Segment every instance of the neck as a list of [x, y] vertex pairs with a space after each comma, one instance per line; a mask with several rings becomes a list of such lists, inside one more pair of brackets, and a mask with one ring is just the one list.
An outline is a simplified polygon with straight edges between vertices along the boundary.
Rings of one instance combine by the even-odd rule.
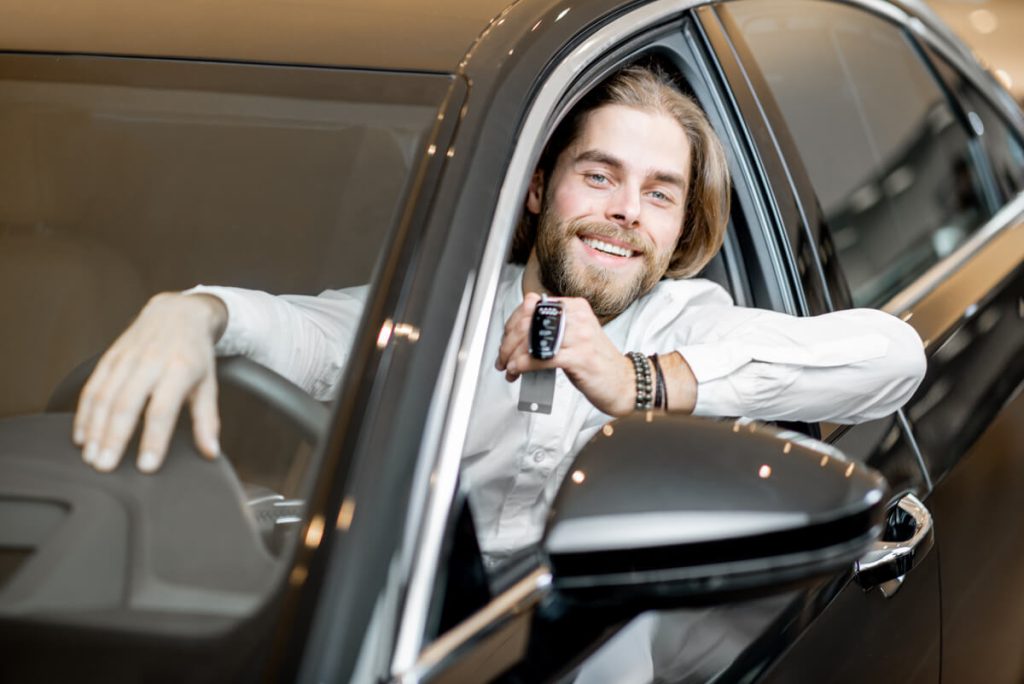
[[539, 261], [536, 255], [536, 249], [532, 250], [525, 266], [522, 281], [522, 293], [524, 297], [528, 293], [532, 292], [540, 294], [554, 295], [543, 286], [540, 274], [540, 270]]

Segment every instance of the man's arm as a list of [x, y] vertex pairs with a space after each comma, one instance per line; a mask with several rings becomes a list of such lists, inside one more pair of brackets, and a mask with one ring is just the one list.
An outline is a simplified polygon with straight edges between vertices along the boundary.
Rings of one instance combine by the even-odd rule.
[[155, 472], [161, 465], [181, 408], [187, 401], [191, 409], [195, 441], [201, 453], [211, 459], [219, 453], [219, 424], [214, 356], [242, 354], [280, 373], [319, 398], [329, 398], [338, 384], [362, 307], [365, 288], [326, 292], [319, 296], [275, 296], [252, 290], [198, 287], [185, 293], [165, 293], [153, 297], [135, 320], [102, 357], [83, 390], [74, 422], [73, 441], [83, 448], [83, 459], [98, 470], [109, 471], [116, 468], [141, 416], [145, 420], [137, 463], [142, 472]]
[[810, 317], [796, 317], [770, 311], [730, 306], [726, 307], [695, 307], [683, 316], [693, 322], [683, 343], [674, 346], [685, 359], [697, 383], [694, 412], [701, 415], [738, 416], [768, 420], [829, 421], [841, 423], [856, 423], [883, 417], [901, 407], [911, 396], [923, 378], [926, 368], [923, 344], [913, 328], [893, 316], [877, 310], [854, 309]]
[[[885, 313], [872, 310], [851, 310], [802, 319], [774, 312], [732, 306], [726, 301], [709, 306], [693, 306], [669, 322], [672, 334], [651, 336], [662, 340], [660, 349], [637, 349], [648, 354], [658, 351], [668, 388], [669, 410], [719, 416], [741, 416], [771, 420], [858, 422], [887, 415], [907, 401], [924, 376], [925, 362], [921, 340], [910, 326]], [[549, 362], [530, 358], [526, 340], [536, 295], [529, 295], [508, 321], [496, 365], [512, 381], [522, 372], [559, 367], [596, 408], [612, 416], [624, 416], [635, 408], [636, 382], [632, 364], [604, 333], [584, 300], [565, 299], [566, 333], [561, 352]]]

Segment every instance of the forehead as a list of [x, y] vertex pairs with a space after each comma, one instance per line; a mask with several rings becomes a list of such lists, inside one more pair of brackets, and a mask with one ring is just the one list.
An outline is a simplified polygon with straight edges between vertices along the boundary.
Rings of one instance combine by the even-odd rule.
[[686, 133], [680, 124], [668, 114], [618, 105], [607, 105], [594, 110], [584, 117], [579, 134], [567, 150], [570, 162], [583, 153], [593, 151], [604, 153], [622, 162], [629, 170], [642, 173], [665, 172], [677, 174], [686, 177], [690, 158], [690, 145]]

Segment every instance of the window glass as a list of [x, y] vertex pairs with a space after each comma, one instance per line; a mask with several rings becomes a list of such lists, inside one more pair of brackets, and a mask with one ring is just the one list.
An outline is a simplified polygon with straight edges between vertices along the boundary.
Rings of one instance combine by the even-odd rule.
[[984, 95], [953, 68], [940, 59], [936, 62], [943, 76], [952, 86], [958, 95], [976, 132], [984, 146], [992, 167], [996, 182], [1004, 200], [1012, 198], [1024, 189], [1024, 148], [1019, 137]]
[[103, 350], [153, 294], [203, 283], [254, 288], [277, 293], [307, 293], [368, 283], [382, 249], [410, 167], [448, 83], [446, 78], [239, 65], [8, 56], [0, 60], [0, 306], [7, 334], [0, 336], [0, 417], [41, 411], [55, 385], [77, 364]]
[[[134, 664], [158, 672], [164, 660], [145, 660], [161, 648], [152, 634], [168, 641], [225, 633], [232, 620], [250, 615], [277, 591], [301, 521], [319, 418], [304, 427], [288, 413], [286, 398], [327, 422], [326, 409], [305, 395], [290, 396], [264, 379], [263, 389], [246, 392], [226, 382], [219, 387], [222, 459], [170, 458], [157, 476], [140, 475], [134, 464], [138, 446], [131, 443], [116, 475], [100, 475], [84, 464], [72, 443], [69, 409], [45, 411], [55, 392], [72, 369], [106, 349], [152, 295], [205, 283], [300, 295], [354, 286], [364, 294], [387, 247], [407, 183], [452, 80], [445, 76], [230, 64], [31, 55], [0, 55], [0, 321], [0, 483], [0, 600], [0, 616], [25, 615], [120, 635], [88, 649], [98, 661], [115, 668], [122, 653], [143, 653]], [[210, 653], [192, 659], [169, 647], [162, 656], [171, 665], [207, 667]], [[353, 331], [360, 316], [361, 298], [353, 296]], [[211, 668], [215, 681], [236, 679]], [[196, 676], [178, 673], [166, 678], [187, 681]], [[63, 681], [67, 676], [25, 677]]]
[[815, 188], [857, 306], [879, 306], [953, 250], [988, 217], [969, 154], [968, 137], [938, 85], [903, 33], [896, 26], [858, 9], [810, 0], [757, 0], [727, 5], [788, 126]]

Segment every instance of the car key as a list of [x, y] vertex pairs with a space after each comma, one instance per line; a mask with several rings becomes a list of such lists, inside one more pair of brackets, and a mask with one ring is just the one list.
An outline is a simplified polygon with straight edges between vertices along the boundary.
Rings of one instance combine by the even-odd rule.
[[564, 333], [565, 325], [561, 301], [549, 300], [546, 295], [542, 295], [542, 299], [536, 306], [532, 319], [529, 337], [529, 352], [532, 357], [539, 360], [548, 360], [554, 357], [560, 347]]
[[[536, 306], [531, 323], [529, 335], [529, 352], [532, 357], [541, 360], [551, 359], [557, 354], [563, 338], [565, 326], [564, 314], [561, 302], [548, 299], [546, 295], [542, 295], [542, 299]], [[526, 372], [521, 377], [520, 394], [518, 406], [519, 410], [535, 413], [550, 414], [552, 410], [556, 368], [537, 371]]]

